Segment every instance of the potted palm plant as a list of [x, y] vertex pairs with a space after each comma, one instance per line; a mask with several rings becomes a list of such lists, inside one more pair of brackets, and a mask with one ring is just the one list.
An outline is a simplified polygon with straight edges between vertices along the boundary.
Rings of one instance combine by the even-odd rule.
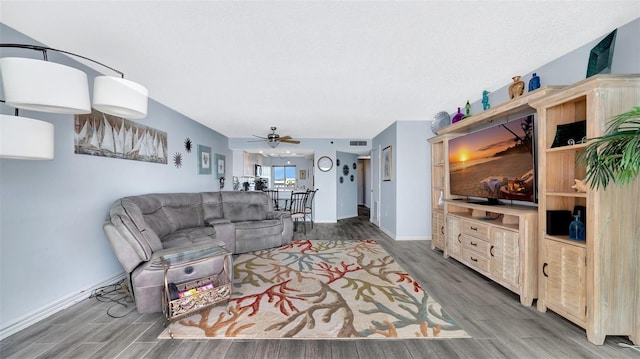
[[592, 189], [605, 188], [612, 182], [622, 184], [631, 183], [640, 173], [640, 105], [614, 117], [609, 124], [604, 135], [591, 140], [586, 148], [579, 154], [579, 162], [587, 167], [585, 180]]

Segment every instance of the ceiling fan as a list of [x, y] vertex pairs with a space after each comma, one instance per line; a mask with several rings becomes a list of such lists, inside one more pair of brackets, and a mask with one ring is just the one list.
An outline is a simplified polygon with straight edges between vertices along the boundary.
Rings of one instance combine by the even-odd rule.
[[[254, 135], [253, 136], [261, 139], [267, 142], [268, 145], [272, 148], [276, 148], [281, 142], [285, 143], [298, 144], [301, 142], [297, 140], [293, 140], [291, 136], [281, 136], [275, 133], [276, 129], [276, 127], [271, 127], [272, 133], [268, 134], [267, 137], [265, 137]], [[258, 142], [256, 141], [251, 141], [254, 142]]]

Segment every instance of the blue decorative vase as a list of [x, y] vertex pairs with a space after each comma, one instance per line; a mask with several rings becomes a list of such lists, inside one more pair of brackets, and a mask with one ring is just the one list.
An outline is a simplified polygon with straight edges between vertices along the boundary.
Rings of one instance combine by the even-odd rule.
[[574, 215], [574, 220], [570, 223], [569, 230], [569, 237], [571, 240], [584, 241], [585, 239], [585, 229], [584, 225], [580, 220], [580, 215], [579, 213], [576, 215]]
[[528, 87], [528, 91], [532, 91], [536, 89], [540, 88], [540, 77], [535, 73], [533, 73], [532, 77], [529, 82]]

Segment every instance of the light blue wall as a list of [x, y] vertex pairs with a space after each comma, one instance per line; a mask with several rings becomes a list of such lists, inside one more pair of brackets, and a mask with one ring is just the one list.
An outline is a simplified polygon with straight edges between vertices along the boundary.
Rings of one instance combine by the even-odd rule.
[[[381, 150], [390, 145], [392, 146], [392, 180], [381, 182], [381, 201], [380, 205], [381, 229], [396, 240], [425, 240], [430, 238], [429, 234], [431, 219], [429, 197], [430, 180], [429, 163], [430, 154], [428, 144], [426, 140], [430, 125], [429, 121], [398, 121], [373, 139], [373, 146], [380, 146]], [[376, 161], [376, 157], [371, 160]]]
[[[155, 192], [190, 192], [218, 190], [218, 184], [213, 175], [197, 175], [195, 144], [210, 146], [213, 153], [220, 153], [231, 159], [227, 138], [150, 99], [148, 117], [135, 122], [167, 132], [169, 164], [161, 164], [74, 154], [74, 115], [58, 115], [20, 110], [21, 115], [54, 123], [55, 132], [55, 159], [51, 161], [0, 160], [0, 325], [3, 332], [61, 303], [121, 274], [123, 270], [116, 258], [102, 231], [102, 224], [111, 202], [123, 196]], [[3, 43], [38, 43], [0, 23]], [[78, 68], [88, 73], [91, 82], [96, 72], [64, 56], [49, 51], [49, 60]], [[12, 56], [41, 58], [41, 54], [35, 51], [3, 48], [0, 57]], [[170, 160], [177, 151], [183, 154], [183, 166], [177, 169]], [[185, 153], [183, 142], [188, 136], [194, 142], [194, 151]], [[2, 114], [13, 114], [13, 109], [0, 104]], [[119, 64], [109, 64], [117, 69]]]
[[[398, 138], [397, 133], [397, 122], [384, 130], [372, 140], [372, 148], [379, 147], [382, 158], [382, 152], [387, 146], [391, 146], [392, 152], [392, 176], [391, 181], [381, 181], [380, 186], [380, 201], [379, 205], [380, 229], [389, 235], [394, 238], [397, 232], [397, 215], [396, 217], [397, 205], [396, 196], [398, 187], [397, 164], [397, 160], [399, 153], [397, 145]], [[372, 158], [372, 161], [377, 161], [377, 159]]]
[[[336, 201], [337, 207], [336, 211], [337, 215], [337, 219], [341, 219], [355, 217], [358, 215], [357, 208], [358, 201], [357, 190], [358, 179], [357, 168], [357, 155], [355, 154], [342, 152], [337, 152], [336, 156], [340, 161], [340, 165], [336, 167], [337, 197]], [[349, 173], [344, 175], [343, 170], [343, 166], [347, 166]], [[352, 174], [354, 177], [354, 181], [349, 180]], [[341, 184], [338, 178], [343, 177], [343, 181]], [[354, 163], [356, 164], [356, 169], [352, 168]]]
[[429, 191], [430, 187], [430, 168], [427, 163], [430, 158], [430, 147], [425, 139], [430, 130], [430, 123], [426, 121], [397, 121], [397, 156], [395, 160], [394, 170], [396, 174], [396, 214], [397, 230], [394, 237], [398, 240], [425, 240], [430, 238], [431, 220]]

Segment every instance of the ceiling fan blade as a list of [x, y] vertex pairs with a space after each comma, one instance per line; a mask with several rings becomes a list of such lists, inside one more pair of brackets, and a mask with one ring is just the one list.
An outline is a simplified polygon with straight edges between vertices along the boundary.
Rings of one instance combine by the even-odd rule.
[[252, 136], [266, 140], [269, 139], [267, 137], [259, 136], [255, 135], [252, 135]]
[[250, 140], [246, 142], [264, 142], [267, 140], [265, 139], [261, 139], [259, 140]]
[[285, 139], [281, 138], [280, 141], [281, 142], [293, 144], [300, 144], [300, 141], [291, 139]]
[[290, 136], [281, 136], [280, 139], [283, 140], [289, 140], [293, 138]]

